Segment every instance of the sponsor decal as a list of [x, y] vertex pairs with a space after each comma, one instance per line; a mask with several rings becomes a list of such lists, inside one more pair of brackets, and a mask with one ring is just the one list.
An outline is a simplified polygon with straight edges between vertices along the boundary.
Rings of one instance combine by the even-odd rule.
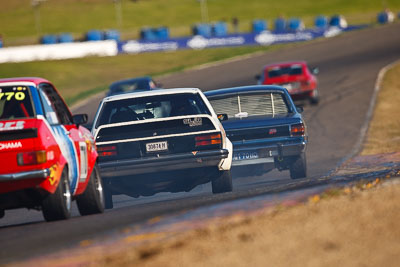
[[7, 143], [0, 143], [0, 150], [9, 149], [22, 148], [22, 143], [20, 142], [9, 142]]
[[195, 156], [198, 152], [199, 151], [192, 151], [192, 154]]
[[197, 126], [201, 126], [202, 124], [202, 118], [201, 119], [200, 117], [191, 119], [189, 118], [183, 119], [183, 123], [190, 126], [191, 127]]
[[177, 50], [178, 48], [178, 43], [176, 42], [171, 41], [167, 42], [162, 42], [156, 43], [158, 42], [146, 43], [141, 43], [137, 41], [128, 41], [127, 43], [122, 46], [122, 51], [126, 53], [134, 53], [149, 52], [153, 51], [172, 50]]
[[2, 100], [11, 101], [13, 98], [18, 101], [23, 101], [25, 98], [25, 92], [22, 92], [27, 90], [27, 88], [22, 86], [18, 86], [13, 88], [13, 92], [2, 92], [2, 90], [0, 87], [0, 100]]
[[219, 38], [206, 38], [202, 36], [198, 35], [190, 39], [189, 39], [187, 43], [187, 47], [194, 49], [202, 49], [208, 47], [229, 46], [233, 46], [242, 45], [246, 43], [246, 39], [240, 36], [229, 37]]
[[54, 155], [54, 151], [48, 151], [46, 156], [47, 160], [54, 160], [55, 156]]
[[265, 31], [255, 37], [255, 41], [260, 44], [263, 45], [268, 45], [279, 42], [286, 42], [303, 41], [310, 40], [314, 38], [313, 34], [309, 32], [299, 32], [293, 33], [277, 34], [273, 34], [267, 31]]
[[88, 174], [88, 155], [86, 147], [87, 147], [87, 143], [85, 142], [79, 142], [80, 152], [80, 182], [85, 182]]
[[329, 37], [333, 37], [342, 33], [342, 29], [341, 29], [337, 27], [330, 27], [329, 29], [324, 32], [324, 37], [329, 38]]
[[24, 127], [25, 121], [12, 121], [10, 122], [6, 122], [4, 123], [0, 122], [0, 131], [15, 130], [23, 129]]
[[275, 35], [274, 35], [267, 31], [265, 31], [255, 37], [255, 41], [260, 44], [264, 45], [268, 45], [272, 44], [275, 40]]
[[272, 135], [277, 133], [277, 129], [273, 128], [271, 129], [269, 129], [269, 134]]
[[56, 175], [57, 169], [57, 165], [52, 165], [54, 166], [50, 167], [50, 172], [49, 179], [48, 179], [51, 185], [53, 186], [55, 184], [56, 180], [55, 173]]

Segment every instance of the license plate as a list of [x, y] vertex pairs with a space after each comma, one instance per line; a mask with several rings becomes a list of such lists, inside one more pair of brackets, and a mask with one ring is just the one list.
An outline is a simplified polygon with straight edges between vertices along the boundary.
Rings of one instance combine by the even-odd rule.
[[161, 141], [163, 142], [147, 143], [146, 146], [146, 151], [148, 152], [152, 152], [163, 151], [168, 150], [168, 145], [167, 141]]
[[247, 160], [260, 158], [259, 157], [257, 152], [240, 152], [238, 153], [234, 153], [233, 158], [233, 160], [237, 161], [242, 160]]

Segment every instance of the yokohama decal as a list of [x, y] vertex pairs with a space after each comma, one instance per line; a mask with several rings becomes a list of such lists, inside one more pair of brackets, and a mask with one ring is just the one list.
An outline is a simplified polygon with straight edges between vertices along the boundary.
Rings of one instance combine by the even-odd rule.
[[9, 149], [21, 148], [22, 146], [21, 142], [10, 142], [8, 143], [0, 143], [0, 150]]

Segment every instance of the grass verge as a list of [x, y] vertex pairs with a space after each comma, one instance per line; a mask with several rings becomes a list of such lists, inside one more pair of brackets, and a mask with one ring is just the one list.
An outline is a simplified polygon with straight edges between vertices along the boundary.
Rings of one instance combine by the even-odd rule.
[[396, 152], [400, 151], [400, 121], [397, 115], [400, 114], [400, 69], [400, 65], [397, 65], [388, 70], [382, 82], [373, 117], [370, 124], [365, 145], [361, 155], [366, 155], [386, 153]]
[[[52, 0], [42, 1], [41, 5], [34, 8], [29, 0], [13, 0], [11, 1], [0, 1], [0, 19], [1, 31], [6, 45], [17, 45], [23, 43], [37, 42], [41, 34], [49, 33], [72, 32], [77, 39], [82, 38], [84, 33], [91, 29], [105, 29], [116, 28], [120, 30], [123, 38], [137, 38], [140, 28], [144, 26], [169, 26], [172, 36], [191, 35], [191, 25], [202, 21], [200, 1], [190, 0], [135, 0], [121, 0], [122, 5], [120, 14], [114, 0]], [[249, 31], [252, 20], [257, 18], [266, 19], [272, 29], [273, 20], [279, 16], [290, 17], [299, 17], [303, 19], [307, 26], [312, 26], [314, 17], [320, 14], [328, 15], [341, 14], [345, 16], [350, 23], [367, 23], [375, 21], [376, 13], [387, 7], [395, 11], [400, 9], [400, 2], [396, 0], [388, 0], [384, 1], [378, 0], [354, 0], [350, 1], [338, 0], [322, 0], [318, 1], [308, 0], [299, 1], [295, 0], [278, 1], [268, 0], [253, 0], [249, 1], [235, 0], [206, 0], [208, 18], [210, 22], [225, 20], [231, 27], [230, 22], [233, 17], [239, 18], [240, 31]], [[121, 16], [120, 24], [118, 21], [119, 13]]]

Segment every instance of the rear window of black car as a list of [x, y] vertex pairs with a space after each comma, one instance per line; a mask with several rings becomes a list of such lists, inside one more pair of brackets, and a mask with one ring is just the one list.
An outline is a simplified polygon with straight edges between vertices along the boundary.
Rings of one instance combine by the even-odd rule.
[[227, 114], [229, 118], [234, 118], [252, 116], [277, 116], [286, 115], [291, 112], [286, 100], [285, 96], [281, 93], [264, 93], [262, 94], [243, 94], [226, 97], [225, 98], [211, 99], [210, 102], [214, 109], [217, 114]]
[[34, 116], [34, 112], [32, 103], [30, 95], [30, 90], [29, 86], [5, 86], [0, 88], [0, 120], [5, 120], [23, 118], [29, 118]]
[[129, 98], [107, 102], [103, 105], [102, 110], [97, 121], [96, 126], [97, 128], [101, 125], [115, 123], [158, 118], [165, 118], [178, 116], [191, 115], [206, 114], [210, 115], [210, 112], [200, 96], [201, 95], [190, 93], [184, 93], [180, 94], [170, 94], [151, 96]]

